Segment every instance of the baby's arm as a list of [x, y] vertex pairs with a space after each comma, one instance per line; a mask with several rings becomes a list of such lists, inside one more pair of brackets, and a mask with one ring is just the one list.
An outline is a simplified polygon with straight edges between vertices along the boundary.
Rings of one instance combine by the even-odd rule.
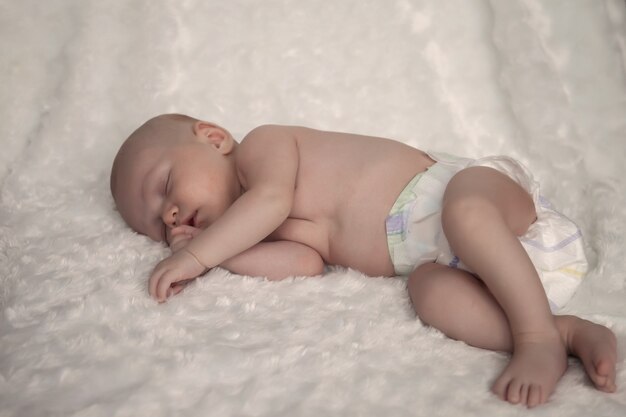
[[[314, 276], [322, 274], [324, 270], [324, 262], [318, 252], [308, 246], [292, 241], [273, 241], [271, 242], [261, 242], [241, 253], [222, 262], [220, 266], [236, 274], [265, 277], [271, 280], [280, 280], [292, 276]], [[192, 239], [200, 233], [201, 229], [190, 226], [179, 226], [168, 233], [168, 241], [173, 252], [177, 252], [187, 246]], [[173, 292], [178, 293], [183, 286], [175, 286]]]
[[158, 264], [150, 278], [150, 294], [162, 301], [166, 298], [168, 289], [175, 282], [194, 278], [206, 270], [216, 266], [260, 242], [281, 225], [289, 215], [292, 206], [299, 158], [295, 136], [289, 128], [278, 128], [267, 126], [253, 130], [239, 147], [236, 159], [238, 171], [242, 178], [246, 191], [230, 206], [226, 212], [209, 227], [197, 235], [186, 247]]
[[324, 262], [318, 252], [308, 246], [292, 241], [275, 241], [271, 242], [261, 242], [241, 253], [221, 263], [220, 266], [234, 273], [251, 276], [262, 276], [272, 280], [280, 280], [292, 276], [312, 276], [321, 275], [324, 271]]

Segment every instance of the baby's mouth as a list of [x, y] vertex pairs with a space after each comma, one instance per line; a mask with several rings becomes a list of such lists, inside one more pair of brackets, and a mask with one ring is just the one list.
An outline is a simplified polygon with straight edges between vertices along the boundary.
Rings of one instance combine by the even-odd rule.
[[196, 223], [196, 217], [198, 213], [197, 211], [196, 211], [185, 220], [182, 224], [183, 225], [192, 226], [190, 227], [195, 227]]

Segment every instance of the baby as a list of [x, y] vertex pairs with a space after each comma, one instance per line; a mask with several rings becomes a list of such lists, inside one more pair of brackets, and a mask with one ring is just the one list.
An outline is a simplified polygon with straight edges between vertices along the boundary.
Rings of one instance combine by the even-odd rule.
[[178, 114], [156, 116], [137, 129], [124, 143], [114, 161], [111, 177], [111, 192], [122, 217], [133, 229], [157, 241], [168, 241], [174, 253], [156, 266], [149, 279], [149, 294], [161, 302], [180, 291], [186, 283], [218, 265], [239, 274], [274, 278], [321, 275], [325, 264], [346, 266], [372, 276], [408, 275], [408, 289], [416, 314], [426, 323], [443, 331], [448, 336], [481, 348], [513, 352], [510, 361], [491, 388], [502, 400], [531, 407], [545, 403], [566, 369], [568, 353], [579, 357], [594, 385], [603, 392], [615, 391], [616, 338], [608, 328], [573, 316], [553, 315], [551, 309], [559, 308], [570, 297], [586, 266], [578, 229], [539, 196], [537, 186], [526, 169], [511, 158], [495, 157], [474, 160], [442, 154], [429, 154], [389, 139], [284, 126], [261, 126], [249, 132], [239, 144], [228, 131], [215, 124]]

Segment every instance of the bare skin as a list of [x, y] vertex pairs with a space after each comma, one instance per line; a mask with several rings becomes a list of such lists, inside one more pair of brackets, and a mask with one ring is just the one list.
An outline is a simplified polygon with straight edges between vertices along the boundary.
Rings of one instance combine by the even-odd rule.
[[[160, 302], [179, 291], [185, 283], [219, 264], [243, 273], [258, 272], [280, 279], [284, 274], [295, 275], [307, 265], [306, 275], [319, 272], [323, 263], [346, 266], [373, 276], [394, 276], [394, 270], [387, 247], [385, 220], [397, 196], [412, 177], [435, 163], [424, 152], [388, 139], [314, 130], [300, 127], [264, 126], [251, 131], [239, 145], [226, 130], [214, 124], [168, 114], [151, 120], [135, 132], [118, 153], [112, 173], [112, 192], [121, 215], [132, 228], [157, 240], [169, 239], [177, 251], [156, 266], [149, 280], [149, 293]], [[495, 339], [508, 336], [513, 357], [493, 386], [494, 392], [509, 402], [532, 406], [545, 402], [565, 370], [567, 350], [580, 356], [590, 376], [601, 390], [614, 390], [615, 346], [610, 344], [611, 331], [601, 326], [557, 318], [551, 315], [545, 293], [533, 265], [517, 239], [535, 219], [534, 205], [522, 187], [495, 170], [480, 167], [462, 170], [449, 183], [444, 198], [441, 224], [453, 250], [482, 280], [500, 311], [497, 320], [508, 323]], [[276, 265], [254, 266], [264, 251], [276, 253], [279, 248], [284, 254], [297, 253], [297, 264], [287, 261]], [[431, 307], [413, 301], [419, 316], [428, 317]], [[448, 313], [440, 312], [436, 327], [446, 328]], [[480, 332], [481, 321], [467, 323], [469, 332]], [[592, 332], [603, 342], [602, 347], [589, 336]], [[422, 282], [415, 277], [420, 268], [411, 276], [411, 282]], [[486, 348], [493, 341], [487, 335]]]
[[[409, 277], [408, 290], [415, 309], [422, 321], [440, 330], [449, 337], [463, 341], [473, 346], [491, 350], [513, 352], [516, 347], [506, 315], [496, 300], [481, 281], [468, 272], [433, 263], [420, 266]], [[572, 316], [553, 316], [562, 344], [566, 347], [568, 354], [578, 357], [581, 361], [589, 378], [598, 390], [605, 392], [615, 392], [616, 340], [614, 334], [606, 327]], [[545, 393], [530, 389], [528, 385], [520, 384], [510, 379], [507, 384], [495, 385], [491, 388], [501, 398], [514, 404], [523, 403], [532, 407], [545, 401]]]
[[[453, 177], [446, 189], [443, 202], [442, 221], [444, 231], [453, 251], [481, 278], [502, 308], [508, 320], [513, 340], [513, 355], [508, 365], [493, 385], [494, 392], [504, 399], [532, 406], [545, 402], [566, 369], [567, 363], [567, 353], [549, 308], [548, 302], [537, 272], [517, 237], [524, 232], [535, 219], [534, 207], [529, 195], [510, 178], [490, 168], [474, 167], [463, 170]], [[519, 400], [518, 392], [523, 393]]]

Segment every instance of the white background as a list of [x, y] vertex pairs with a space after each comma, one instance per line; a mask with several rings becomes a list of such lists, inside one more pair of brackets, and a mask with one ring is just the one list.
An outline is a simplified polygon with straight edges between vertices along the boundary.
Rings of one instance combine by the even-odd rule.
[[591, 271], [565, 310], [613, 327], [619, 338], [618, 392], [609, 396], [595, 391], [574, 359], [549, 403], [533, 411], [534, 416], [623, 416], [626, 411], [626, 308], [624, 235], [626, 231], [626, 4], [619, 0], [555, 1], [267, 0], [200, 1], [0, 0], [0, 416], [144, 416], [195, 415], [313, 416], [522, 415], [525, 409], [500, 402], [488, 389], [508, 360], [505, 354], [471, 348], [422, 325], [414, 316], [402, 279], [368, 278], [355, 271], [335, 270], [322, 278], [289, 280], [277, 283], [212, 271], [166, 305], [158, 305], [146, 295], [146, 276], [167, 249], [129, 231], [115, 210], [108, 189], [109, 164], [123, 139], [144, 120], [162, 112], [181, 112], [222, 124], [240, 137], [258, 124], [282, 123], [392, 137], [423, 149], [446, 151], [473, 157], [503, 153], [520, 159], [532, 169], [550, 200], [583, 228]]

